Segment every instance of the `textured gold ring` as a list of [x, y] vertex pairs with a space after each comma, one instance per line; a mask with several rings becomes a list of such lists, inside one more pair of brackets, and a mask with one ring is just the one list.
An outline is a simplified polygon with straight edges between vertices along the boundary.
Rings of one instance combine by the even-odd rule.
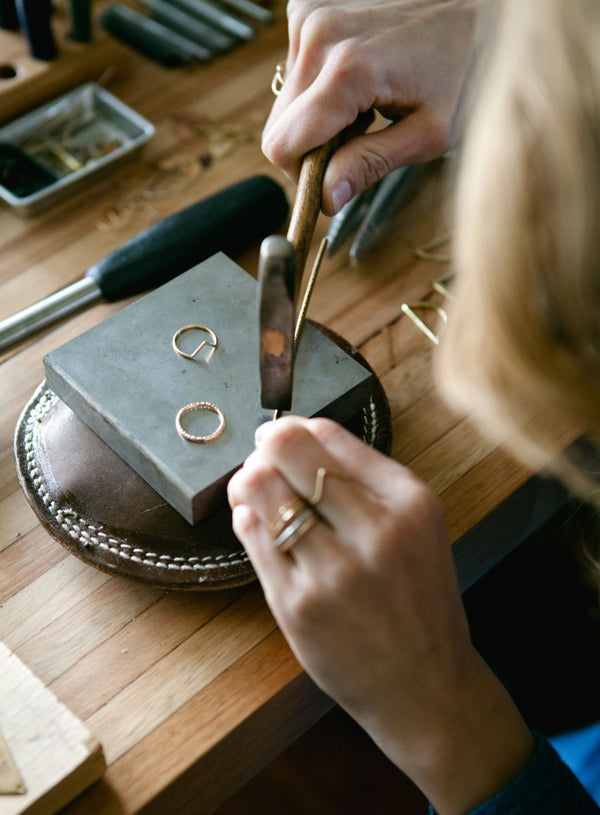
[[[184, 326], [176, 331], [172, 339], [172, 346], [175, 352], [182, 357], [193, 360], [198, 353], [205, 347], [216, 349], [218, 344], [218, 339], [215, 333], [209, 328], [202, 325], [190, 324]], [[203, 340], [191, 354], [184, 351], [178, 346], [177, 340], [183, 333], [190, 330], [197, 330], [206, 332], [209, 336], [210, 340]]]
[[[201, 401], [188, 404], [180, 409], [176, 416], [175, 422], [178, 433], [185, 440], [196, 443], [210, 443], [220, 436], [225, 428], [226, 423], [224, 414], [215, 404], [205, 401]], [[209, 434], [200, 436], [189, 433], [182, 425], [182, 419], [186, 414], [201, 410], [207, 410], [216, 414], [219, 419], [219, 425], [215, 431]]]

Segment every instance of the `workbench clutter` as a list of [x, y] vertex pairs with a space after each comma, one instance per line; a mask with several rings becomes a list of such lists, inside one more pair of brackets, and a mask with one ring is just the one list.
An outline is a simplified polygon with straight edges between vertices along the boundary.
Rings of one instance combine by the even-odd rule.
[[260, 25], [271, 22], [273, 18], [272, 12], [262, 5], [250, 0], [145, 0], [139, 0], [147, 13], [142, 13], [135, 8], [115, 1], [100, 13], [100, 22], [102, 27], [120, 40], [150, 59], [168, 67], [176, 67], [198, 63], [205, 63], [253, 39]]
[[[220, 253], [134, 303], [112, 317], [49, 354], [45, 360], [47, 379], [23, 412], [14, 438], [19, 478], [30, 503], [48, 531], [74, 554], [97, 567], [159, 586], [198, 589], [224, 588], [254, 581], [254, 573], [243, 550], [233, 535], [225, 491], [229, 476], [253, 449], [255, 428], [273, 415], [260, 407], [258, 367], [258, 328], [256, 318], [256, 284], [253, 278]], [[293, 410], [304, 415], [329, 414], [338, 418], [364, 440], [383, 450], [389, 449], [389, 409], [381, 386], [359, 355], [337, 338], [335, 342], [309, 323], [296, 358]], [[193, 444], [180, 436], [175, 420], [181, 408], [199, 402], [210, 403], [226, 417], [223, 430], [211, 443]], [[218, 338], [218, 346], [210, 358], [206, 346], [192, 360], [174, 354], [171, 340], [180, 327], [208, 322]], [[217, 417], [211, 411], [199, 416], [200, 426], [185, 425], [194, 437], [214, 434]], [[178, 337], [189, 341], [184, 350], [192, 356], [206, 332], [196, 329]]]
[[[295, 254], [294, 246], [281, 236], [268, 234], [282, 227], [289, 208], [278, 184], [265, 177], [256, 176], [214, 196], [204, 218], [193, 218], [194, 231], [184, 211], [154, 225], [108, 260], [105, 297], [115, 293], [116, 269], [130, 268], [128, 294], [139, 290], [140, 274], [173, 279], [47, 355], [44, 360], [46, 378], [21, 415], [14, 441], [20, 484], [45, 527], [74, 554], [97, 567], [157, 585], [175, 588], [220, 588], [249, 582], [255, 577], [245, 553], [233, 535], [225, 488], [230, 476], [253, 450], [255, 429], [273, 416], [262, 395], [259, 357], [265, 333], [271, 332], [270, 354], [277, 356], [293, 335], [291, 318], [287, 337], [276, 338], [277, 328], [257, 317], [259, 290], [255, 279], [217, 249], [202, 263], [189, 263], [193, 254], [211, 247], [218, 235], [223, 248], [240, 251], [240, 238], [262, 240], [261, 262], [277, 273], [279, 260], [270, 247], [282, 242]], [[298, 320], [293, 354], [286, 357], [286, 375], [293, 374], [283, 394], [295, 413], [306, 416], [327, 415], [343, 423], [366, 442], [388, 452], [390, 445], [390, 415], [384, 391], [366, 362], [339, 337], [308, 322], [304, 305]], [[296, 287], [293, 278], [286, 293], [271, 287], [266, 300], [273, 306], [282, 305]], [[91, 285], [104, 277], [102, 261], [91, 272]], [[274, 394], [273, 366], [268, 366], [266, 383]], [[240, 213], [240, 200], [251, 212]], [[295, 266], [302, 275], [303, 260]]]
[[52, 3], [48, 0], [0, 0], [0, 123], [5, 123], [64, 93], [85, 82], [95, 82], [102, 84], [105, 77], [122, 78], [129, 72], [131, 65], [131, 51], [98, 27], [92, 16], [92, 0], [56, 0]]
[[32, 215], [46, 209], [91, 181], [135, 157], [154, 134], [155, 129], [152, 124], [103, 88], [94, 83], [86, 83], [0, 128], [0, 197], [19, 215]]
[[[31, 56], [36, 59], [49, 61], [55, 59], [59, 50], [53, 28], [52, 21], [53, 7], [52, 0], [3, 0], [0, 4], [0, 28], [11, 31], [20, 31], [27, 42]], [[91, 0], [68, 0], [68, 12], [70, 25], [69, 38], [77, 42], [89, 42], [92, 38]]]

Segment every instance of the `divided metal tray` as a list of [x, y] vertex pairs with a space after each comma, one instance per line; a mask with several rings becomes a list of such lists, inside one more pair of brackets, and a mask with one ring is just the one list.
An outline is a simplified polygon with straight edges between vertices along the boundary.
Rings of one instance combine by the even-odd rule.
[[39, 169], [41, 174], [50, 173], [48, 182], [40, 181], [40, 188], [25, 194], [19, 194], [0, 183], [0, 197], [19, 214], [30, 215], [39, 212], [80, 188], [84, 184], [135, 156], [154, 134], [155, 126], [126, 105], [105, 89], [93, 83], [87, 83], [19, 118], [0, 129], [0, 144], [12, 145]]

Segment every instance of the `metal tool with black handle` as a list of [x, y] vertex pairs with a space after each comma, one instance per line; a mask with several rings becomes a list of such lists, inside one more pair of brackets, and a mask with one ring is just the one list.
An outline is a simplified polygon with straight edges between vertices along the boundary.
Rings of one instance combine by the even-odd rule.
[[115, 301], [141, 293], [164, 283], [219, 251], [234, 256], [251, 247], [282, 226], [289, 212], [289, 205], [282, 187], [270, 177], [261, 175], [251, 177], [225, 189], [152, 225], [90, 268], [80, 280], [0, 323], [0, 351], [84, 306], [100, 300]]

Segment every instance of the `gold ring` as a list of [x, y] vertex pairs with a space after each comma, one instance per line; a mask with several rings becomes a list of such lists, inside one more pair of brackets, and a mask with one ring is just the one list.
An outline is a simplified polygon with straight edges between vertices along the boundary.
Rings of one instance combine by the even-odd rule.
[[272, 538], [276, 538], [287, 524], [292, 521], [297, 514], [307, 506], [307, 502], [298, 496], [296, 496], [289, 502], [279, 507], [277, 518], [272, 525], [270, 530]]
[[320, 517], [312, 507], [307, 506], [302, 510], [290, 521], [286, 524], [277, 537], [274, 538], [273, 544], [280, 552], [285, 553], [320, 520]]
[[[213, 351], [217, 348], [218, 342], [216, 334], [206, 326], [194, 324], [184, 326], [176, 331], [172, 339], [172, 347], [177, 354], [182, 357], [193, 360], [198, 353], [205, 347], [210, 347]], [[181, 334], [190, 330], [198, 330], [206, 332], [210, 336], [210, 341], [204, 339], [191, 354], [184, 351], [178, 346], [177, 341]]]
[[271, 85], [271, 89], [274, 95], [277, 96], [279, 95], [283, 86], [284, 82], [285, 63], [278, 63], [276, 66], [275, 73], [272, 80]]
[[319, 467], [316, 474], [314, 491], [312, 496], [308, 499], [308, 503], [314, 507], [318, 505], [323, 498], [325, 479], [328, 475], [336, 477], [345, 480], [351, 480], [351, 476], [347, 473], [340, 471]]
[[[223, 413], [215, 404], [205, 401], [191, 403], [181, 408], [178, 412], [176, 416], [175, 422], [178, 433], [185, 440], [196, 443], [209, 443], [213, 441], [221, 435], [225, 427], [225, 417]], [[219, 425], [215, 431], [210, 434], [200, 436], [192, 434], [185, 430], [181, 421], [184, 416], [191, 412], [199, 411], [200, 410], [207, 410], [216, 414], [219, 419]]]

